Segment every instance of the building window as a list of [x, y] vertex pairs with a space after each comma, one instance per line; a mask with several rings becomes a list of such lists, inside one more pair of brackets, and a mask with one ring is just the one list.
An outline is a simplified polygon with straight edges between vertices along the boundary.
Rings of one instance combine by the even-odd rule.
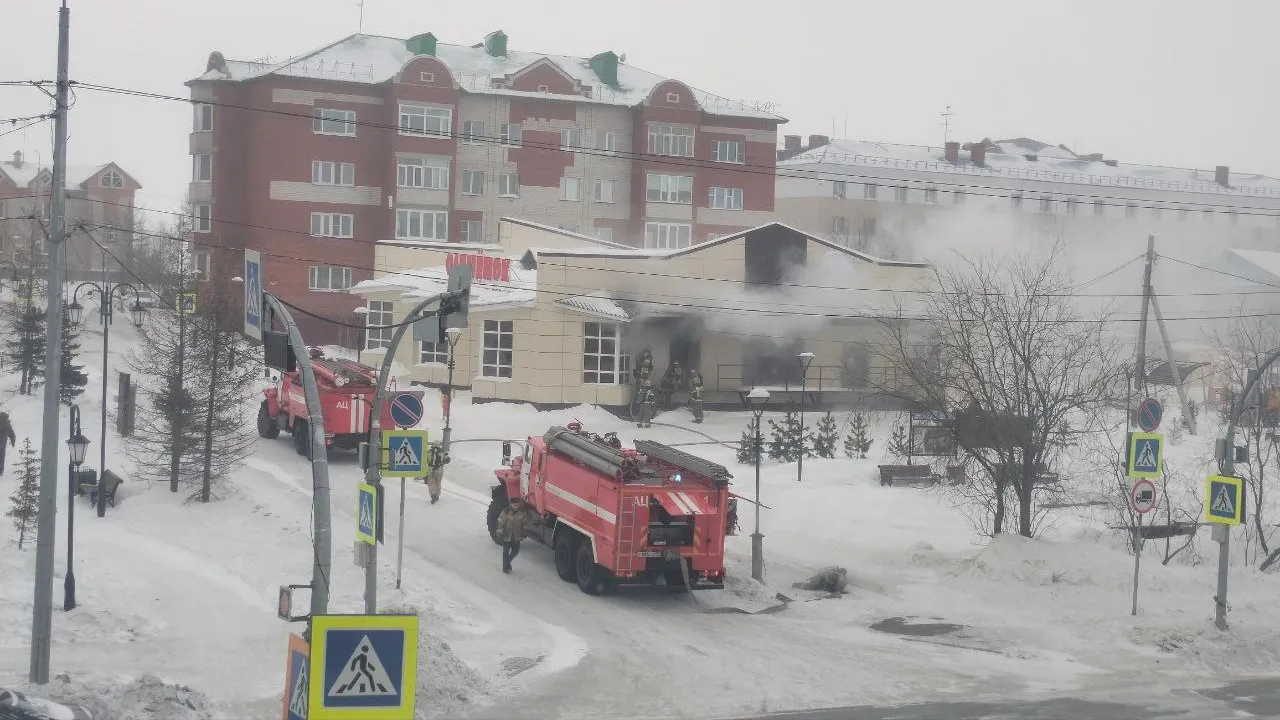
[[924, 200], [926, 203], [935, 204], [938, 202], [938, 189], [931, 187], [924, 189]]
[[210, 182], [212, 178], [212, 156], [208, 154], [197, 154], [193, 156], [193, 182]]
[[309, 271], [309, 289], [313, 291], [329, 292], [346, 290], [352, 286], [352, 269], [347, 267], [331, 266], [310, 266]]
[[211, 216], [211, 205], [207, 204], [194, 204], [192, 207], [192, 228], [193, 232], [207, 233], [211, 231], [212, 227]]
[[448, 347], [446, 343], [432, 342], [419, 342], [419, 364], [435, 364], [446, 365], [448, 361]]
[[190, 270], [194, 278], [199, 281], [206, 281], [210, 279], [211, 259], [211, 253], [207, 252], [195, 252], [190, 255]]
[[878, 221], [876, 217], [863, 217], [861, 220], [861, 237], [868, 240], [876, 237], [878, 229]]
[[1133, 203], [1127, 203], [1125, 207], [1125, 218], [1132, 218], [1136, 216], [1137, 212], [1137, 206]]
[[862, 187], [864, 191], [863, 195], [864, 199], [873, 200], [877, 198], [878, 188], [877, 184], [866, 184]]
[[561, 130], [561, 149], [567, 151], [576, 152], [584, 149], [582, 142], [582, 133], [581, 129], [575, 128], [570, 128]]
[[833, 189], [833, 197], [839, 199], [843, 199], [847, 197], [847, 182], [843, 181], [833, 181], [832, 185]]
[[353, 237], [354, 216], [350, 214], [328, 213], [311, 213], [311, 235], [318, 237], [334, 237], [349, 238]]
[[481, 220], [463, 220], [460, 225], [461, 241], [468, 243], [481, 243], [484, 241], [483, 234], [483, 224]]
[[964, 190], [956, 190], [952, 192], [953, 204], [958, 206], [965, 204], [966, 198], [966, 194]]
[[709, 207], [713, 209], [740, 210], [743, 208], [743, 193], [742, 189], [734, 188], [712, 187], [709, 192]]
[[209, 132], [213, 130], [213, 105], [205, 103], [195, 103], [193, 106], [194, 115], [193, 122], [193, 130], [196, 132]]
[[650, 124], [648, 132], [648, 153], [671, 156], [694, 157], [694, 129], [689, 126], [666, 124]]
[[499, 189], [498, 193], [500, 197], [519, 197], [520, 187], [519, 181], [517, 173], [503, 173], [499, 175]]
[[563, 177], [560, 181], [560, 199], [568, 201], [579, 201], [581, 198], [581, 178], [575, 178]]
[[356, 111], [316, 108], [313, 115], [313, 133], [330, 135], [351, 136], [356, 135]]
[[433, 240], [444, 241], [448, 240], [448, 212], [441, 210], [398, 209], [396, 213], [396, 238], [408, 240]]
[[101, 176], [100, 183], [103, 188], [123, 188], [123, 179], [121, 175], [114, 170], [109, 170]]
[[397, 183], [399, 187], [410, 188], [445, 190], [449, 189], [449, 168], [447, 163], [443, 165], [419, 158], [410, 158], [402, 157], [397, 159]]
[[1041, 213], [1046, 213], [1044, 214], [1052, 213], [1052, 206], [1053, 202], [1050, 196], [1041, 196], [1039, 208]]
[[617, 148], [617, 137], [615, 132], [602, 132], [597, 134], [597, 149], [601, 151], [610, 152], [616, 152]]
[[433, 72], [422, 71], [420, 74], [420, 82], [429, 83], [435, 83], [435, 76]]
[[613, 229], [610, 227], [594, 227], [594, 236], [598, 239], [609, 242], [613, 242]]
[[514, 320], [485, 320], [483, 334], [483, 351], [481, 360], [482, 376], [494, 378], [512, 378], [513, 354]]
[[615, 180], [595, 180], [593, 190], [593, 201], [599, 203], [615, 203]]
[[647, 222], [645, 226], [645, 243], [646, 248], [663, 249], [679, 249], [688, 247], [691, 243], [691, 235], [692, 225], [681, 223]]
[[613, 323], [587, 322], [584, 326], [583, 361], [583, 370], [582, 383], [589, 385], [612, 385], [625, 384], [629, 368], [629, 356], [623, 348], [621, 325]]
[[450, 107], [401, 104], [399, 108], [399, 130], [401, 134], [407, 135], [448, 137], [451, 131], [452, 111]]
[[833, 216], [831, 223], [831, 231], [834, 236], [841, 237], [847, 237], [849, 233], [847, 217], [842, 216]]
[[745, 142], [741, 141], [722, 141], [718, 140], [713, 142], [712, 153], [712, 160], [718, 162], [741, 164], [745, 163]]
[[392, 308], [392, 303], [388, 301], [371, 301], [367, 302], [366, 329], [366, 337], [365, 350], [388, 348], [393, 334], [393, 328], [387, 327], [393, 323]]
[[515, 147], [522, 146], [522, 126], [517, 123], [505, 123], [501, 125], [501, 140], [502, 144]]
[[324, 161], [312, 161], [312, 177], [311, 182], [315, 184], [349, 186], [354, 186], [354, 164]]
[[904, 187], [894, 187], [895, 201], [901, 203], [906, 203], [908, 199], [908, 188]]
[[1092, 204], [1093, 210], [1093, 214], [1096, 216], [1105, 216], [1105, 203], [1101, 200], [1094, 200]]
[[1066, 210], [1067, 214], [1074, 215], [1078, 213], [1078, 209], [1079, 201], [1075, 198], [1068, 198], [1066, 201]]
[[485, 135], [485, 121], [462, 121], [462, 142], [469, 144], [482, 144], [486, 138]]
[[477, 170], [461, 170], [462, 193], [468, 195], [484, 195], [484, 186], [485, 172]]
[[692, 177], [685, 176], [650, 174], [647, 177], [647, 201], [652, 202], [683, 204], [692, 204]]

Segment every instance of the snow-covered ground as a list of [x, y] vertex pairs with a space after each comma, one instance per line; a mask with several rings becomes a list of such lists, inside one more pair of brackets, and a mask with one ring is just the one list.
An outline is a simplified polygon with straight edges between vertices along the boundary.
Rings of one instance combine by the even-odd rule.
[[[454, 403], [454, 456], [440, 504], [429, 505], [424, 485], [408, 485], [403, 587], [395, 589], [397, 481], [389, 481], [387, 542], [380, 554], [380, 608], [414, 610], [421, 615], [420, 717], [706, 717], [841, 704], [915, 702], [933, 699], [995, 699], [1081, 692], [1137, 693], [1132, 673], [1144, 673], [1142, 691], [1280, 670], [1275, 598], [1280, 578], [1233, 566], [1230, 633], [1212, 628], [1214, 580], [1213, 542], [1162, 567], [1154, 542], [1143, 557], [1139, 616], [1129, 616], [1133, 558], [1099, 509], [1062, 510], [1044, 540], [1004, 537], [986, 544], [942, 491], [880, 487], [875, 476], [894, 415], [874, 417], [875, 444], [868, 460], [808, 460], [800, 483], [794, 465], [766, 461], [760, 478], [767, 586], [748, 580], [752, 508], [741, 503], [741, 533], [729, 539], [729, 588], [690, 596], [639, 592], [592, 598], [554, 576], [549, 550], [528, 543], [510, 576], [500, 572], [500, 550], [487, 538], [484, 515], [502, 438], [524, 437], [577, 418], [594, 432], [617, 430], [625, 442], [642, 437], [674, 444], [738, 439], [747, 421], [742, 413], [710, 413], [704, 425], [692, 425], [684, 410], [663, 414], [654, 428], [642, 431], [594, 407], [541, 413], [525, 406], [469, 403], [465, 393]], [[79, 607], [62, 613], [66, 500], [60, 491], [52, 669], [57, 679], [37, 692], [123, 720], [278, 717], [288, 632], [301, 630], [275, 618], [277, 586], [310, 578], [310, 471], [286, 438], [264, 441], [209, 505], [184, 503], [186, 495], [130, 478], [120, 491], [120, 504], [100, 520], [82, 499], [77, 505], [75, 569]], [[35, 548], [15, 549], [9, 524], [0, 527], [0, 686], [26, 690]], [[363, 576], [352, 560], [357, 464], [339, 453], [331, 466], [334, 524], [331, 612], [361, 612]], [[90, 325], [80, 338], [91, 387], [80, 401], [92, 466], [97, 460], [100, 334]], [[39, 441], [40, 398], [15, 396], [16, 378], [0, 374], [0, 408], [12, 414], [19, 437]], [[910, 637], [872, 630], [871, 625], [891, 617], [933, 618], [965, 627], [946, 636]], [[834, 599], [791, 587], [829, 565], [848, 569], [849, 593]], [[737, 494], [754, 496], [753, 469], [734, 464], [734, 448], [706, 443], [683, 448], [731, 467]], [[121, 323], [113, 327], [112, 373], [132, 343], [131, 331]], [[109, 466], [130, 471], [127, 446], [109, 430]], [[0, 487], [0, 509], [6, 509], [15, 484], [12, 451]], [[730, 607], [754, 611], [776, 605], [779, 591], [793, 600], [776, 613], [705, 612]], [[427, 391], [428, 429], [440, 426], [438, 392]], [[1179, 459], [1194, 476], [1201, 451], [1198, 445]]]

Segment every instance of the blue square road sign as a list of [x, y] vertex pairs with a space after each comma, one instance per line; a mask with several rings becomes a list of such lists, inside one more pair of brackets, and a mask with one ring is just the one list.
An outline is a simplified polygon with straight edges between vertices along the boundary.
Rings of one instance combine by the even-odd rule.
[[378, 528], [379, 517], [377, 505], [377, 490], [374, 486], [360, 482], [357, 486], [358, 495], [357, 512], [357, 527], [356, 534], [359, 541], [372, 545], [376, 543]]
[[396, 430], [383, 432], [383, 449], [386, 459], [384, 475], [391, 477], [421, 477], [427, 474], [427, 432], [422, 430]]
[[1162, 473], [1163, 436], [1155, 433], [1139, 433], [1135, 432], [1130, 435], [1128, 450], [1128, 460], [1127, 475], [1131, 478], [1152, 478], [1159, 477]]
[[310, 720], [411, 720], [414, 714], [417, 674], [417, 640], [418, 618], [414, 615], [377, 615], [373, 616], [318, 616], [313, 619], [313, 643], [311, 657]]

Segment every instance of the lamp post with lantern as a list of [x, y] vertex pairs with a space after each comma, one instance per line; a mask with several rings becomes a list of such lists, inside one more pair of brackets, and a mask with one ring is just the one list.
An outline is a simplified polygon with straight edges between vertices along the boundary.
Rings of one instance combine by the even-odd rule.
[[753, 451], [755, 466], [755, 514], [754, 531], [751, 536], [752, 544], [752, 578], [759, 582], [763, 582], [763, 536], [760, 531], [760, 483], [762, 447], [761, 424], [762, 415], [770, 399], [770, 392], [761, 388], [753, 388], [745, 397], [745, 401], [754, 416], [754, 430]]
[[74, 510], [77, 491], [79, 467], [83, 464], [90, 441], [81, 432], [79, 407], [71, 404], [70, 409], [69, 438], [66, 442], [69, 450], [69, 490], [67, 536], [67, 557], [64, 584], [64, 611], [70, 611], [76, 607], [75, 593], [76, 589], [73, 567], [74, 553]]
[[807, 373], [815, 357], [813, 352], [802, 352], [797, 355], [801, 371], [800, 403], [799, 410], [800, 435], [799, 442], [800, 443], [797, 467], [797, 482], [801, 481], [803, 472], [803, 462], [807, 449], [805, 445], [804, 416]]

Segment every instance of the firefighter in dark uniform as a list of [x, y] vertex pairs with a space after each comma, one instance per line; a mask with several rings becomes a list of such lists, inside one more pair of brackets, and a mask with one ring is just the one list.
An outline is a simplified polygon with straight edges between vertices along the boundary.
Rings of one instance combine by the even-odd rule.
[[637, 422], [637, 427], [646, 428], [651, 427], [651, 421], [655, 413], [656, 398], [656, 394], [652, 384], [647, 380], [643, 380], [638, 392], [639, 408], [639, 416]]
[[701, 424], [704, 418], [703, 413], [703, 394], [704, 388], [702, 379], [699, 373], [695, 370], [690, 370], [689, 399], [689, 407], [694, 419], [694, 423]]
[[641, 353], [638, 359], [634, 375], [640, 385], [650, 380], [653, 370], [653, 356], [650, 348], [646, 347]]

